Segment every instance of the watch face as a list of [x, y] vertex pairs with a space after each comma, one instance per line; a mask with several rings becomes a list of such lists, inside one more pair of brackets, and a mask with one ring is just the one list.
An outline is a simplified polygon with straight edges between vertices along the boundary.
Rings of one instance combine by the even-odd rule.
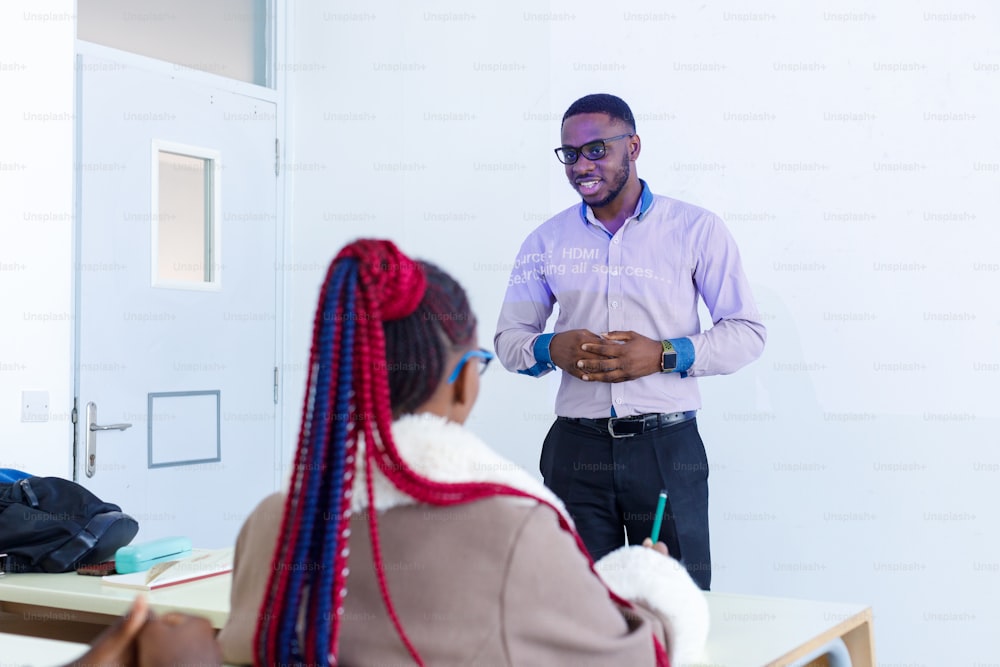
[[676, 361], [677, 357], [676, 352], [665, 352], [662, 354], [661, 367], [661, 371], [669, 371], [676, 368]]

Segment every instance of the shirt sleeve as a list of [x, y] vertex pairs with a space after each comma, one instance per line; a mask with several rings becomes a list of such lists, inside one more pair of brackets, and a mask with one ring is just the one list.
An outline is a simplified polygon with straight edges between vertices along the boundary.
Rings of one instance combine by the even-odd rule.
[[[643, 602], [634, 610], [622, 609], [612, 600], [606, 587], [591, 569], [587, 558], [579, 549], [572, 535], [559, 527], [552, 510], [544, 505], [531, 512], [522, 527], [510, 555], [502, 600], [502, 618], [505, 646], [512, 665], [575, 665], [585, 666], [628, 665], [637, 667], [656, 664], [654, 636], [666, 646], [671, 638], [662, 622], [664, 615], [642, 608]], [[661, 567], [668, 568], [673, 559], [649, 552], [661, 561]], [[705, 612], [707, 625], [707, 612], [696, 605], [691, 613]], [[694, 584], [689, 583], [697, 596], [704, 600]]]
[[494, 344], [498, 359], [507, 370], [533, 376], [541, 376], [557, 368], [551, 361], [548, 345], [553, 334], [544, 334], [545, 326], [556, 302], [545, 276], [545, 267], [550, 254], [543, 248], [538, 233], [533, 233], [523, 244], [514, 262], [497, 325]]
[[762, 322], [742, 267], [739, 251], [735, 241], [721, 220], [710, 215], [696, 240], [694, 282], [711, 315], [713, 325], [709, 330], [689, 337], [693, 348], [693, 363], [686, 370], [689, 376], [719, 375], [733, 373], [758, 358], [762, 353], [766, 339], [766, 329]]

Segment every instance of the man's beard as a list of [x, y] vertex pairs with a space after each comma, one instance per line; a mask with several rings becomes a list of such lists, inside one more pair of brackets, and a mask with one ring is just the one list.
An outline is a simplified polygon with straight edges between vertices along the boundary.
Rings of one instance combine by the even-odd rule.
[[600, 202], [588, 203], [593, 208], [600, 208], [609, 204], [620, 194], [627, 184], [630, 173], [630, 162], [627, 152], [623, 158], [618, 170], [615, 173], [619, 180], [615, 181], [610, 192]]

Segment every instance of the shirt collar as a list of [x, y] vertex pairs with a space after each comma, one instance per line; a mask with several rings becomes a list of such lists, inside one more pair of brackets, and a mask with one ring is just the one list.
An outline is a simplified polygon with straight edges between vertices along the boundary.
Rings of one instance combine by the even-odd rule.
[[[654, 196], [648, 185], [643, 179], [639, 179], [642, 186], [642, 191], [635, 210], [631, 216], [641, 220], [652, 206], [654, 200]], [[596, 222], [596, 217], [593, 213], [591, 208], [582, 200], [579, 211], [582, 221], [586, 224], [589, 222]]]

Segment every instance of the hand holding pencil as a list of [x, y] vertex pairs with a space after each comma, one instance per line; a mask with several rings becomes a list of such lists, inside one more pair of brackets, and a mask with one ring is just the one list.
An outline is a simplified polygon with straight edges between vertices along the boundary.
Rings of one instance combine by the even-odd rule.
[[665, 489], [660, 492], [653, 524], [651, 537], [646, 538], [643, 542], [644, 547], [651, 548], [665, 555], [669, 555], [668, 549], [665, 543], [659, 541], [659, 535], [662, 524], [667, 498], [667, 492]]

